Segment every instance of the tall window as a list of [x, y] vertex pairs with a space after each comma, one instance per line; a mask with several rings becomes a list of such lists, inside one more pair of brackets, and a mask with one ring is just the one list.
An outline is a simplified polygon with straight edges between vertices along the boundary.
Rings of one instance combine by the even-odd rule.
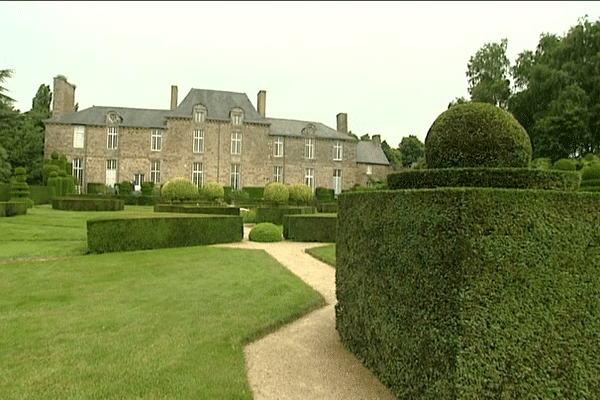
[[72, 162], [73, 174], [77, 179], [77, 193], [81, 193], [81, 189], [83, 181], [83, 163], [81, 159], [73, 159]]
[[243, 124], [242, 123], [243, 117], [242, 113], [237, 112], [231, 114], [232, 122], [232, 124], [237, 125]]
[[242, 138], [242, 134], [238, 132], [233, 132], [231, 135], [231, 154], [241, 154]]
[[203, 185], [203, 164], [201, 163], [195, 162], [194, 164], [193, 162], [192, 180], [198, 187], [202, 187]]
[[110, 126], [106, 129], [108, 129], [107, 136], [107, 148], [110, 149], [117, 149], [118, 145], [118, 127], [116, 126]]
[[315, 139], [311, 138], [307, 138], [305, 144], [305, 157], [309, 159], [313, 159], [314, 157], [314, 149]]
[[76, 148], [84, 148], [85, 126], [79, 126], [75, 126], [74, 129], [74, 138], [73, 147]]
[[340, 169], [334, 169], [333, 172], [333, 180], [332, 184], [334, 192], [337, 195], [341, 193], [342, 191], [342, 170]]
[[315, 181], [314, 172], [314, 168], [306, 168], [305, 173], [305, 184], [309, 186], [314, 189], [315, 187]]
[[231, 186], [233, 190], [241, 190], [241, 165], [239, 164], [232, 164], [231, 167], [230, 182], [230, 186]]
[[343, 152], [342, 142], [338, 141], [335, 141], [333, 145], [333, 160], [336, 161], [341, 161]]
[[150, 175], [150, 179], [153, 183], [158, 184], [160, 183], [160, 161], [151, 161]]
[[112, 159], [108, 159], [106, 163], [106, 185], [110, 187], [113, 187], [117, 180], [117, 160]]
[[283, 157], [284, 153], [284, 138], [282, 137], [276, 137], [274, 143], [274, 156], [277, 157]]
[[162, 129], [152, 129], [151, 134], [151, 150], [154, 151], [161, 151], [162, 149]]
[[204, 131], [200, 129], [196, 129], [195, 131], [194, 129], [193, 144], [193, 152], [196, 153], [202, 153], [204, 150]]
[[367, 165], [366, 168], [366, 174], [368, 175], [372, 175], [372, 165]]
[[283, 182], [283, 166], [275, 166], [274, 168], [273, 177], [273, 181], [278, 182]]
[[194, 121], [198, 123], [202, 123], [205, 122], [206, 114], [206, 110], [203, 108], [199, 106], [197, 106], [194, 110], [193, 114], [194, 116]]

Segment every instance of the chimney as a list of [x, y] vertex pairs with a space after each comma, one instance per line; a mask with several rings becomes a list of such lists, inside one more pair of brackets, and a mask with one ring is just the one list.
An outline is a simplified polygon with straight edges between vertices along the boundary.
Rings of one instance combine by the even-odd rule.
[[265, 119], [266, 113], [266, 91], [261, 89], [258, 93], [257, 98], [257, 110], [260, 116], [264, 117]]
[[345, 113], [340, 113], [338, 114], [337, 115], [337, 129], [339, 132], [348, 133], [347, 114]]
[[171, 88], [171, 99], [170, 110], [174, 110], [178, 107], [177, 106], [178, 89], [176, 85], [172, 85]]
[[372, 141], [376, 146], [377, 147], [381, 147], [381, 136], [379, 135], [372, 135]]
[[75, 110], [76, 112], [74, 99], [75, 85], [70, 84], [64, 76], [59, 75], [54, 78], [53, 82], [54, 86], [53, 104], [52, 117], [72, 114]]

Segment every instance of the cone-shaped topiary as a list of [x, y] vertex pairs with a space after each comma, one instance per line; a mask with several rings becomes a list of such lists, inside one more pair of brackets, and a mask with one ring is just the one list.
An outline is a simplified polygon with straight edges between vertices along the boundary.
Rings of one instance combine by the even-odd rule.
[[26, 168], [22, 167], [17, 167], [15, 170], [15, 176], [12, 181], [11, 186], [11, 195], [10, 202], [23, 203], [25, 204], [27, 208], [32, 208], [34, 204], [33, 200], [28, 198], [30, 192], [29, 187], [26, 181], [27, 178], [26, 173]]
[[439, 115], [430, 128], [425, 141], [425, 160], [428, 168], [479, 167], [528, 167], [531, 161], [532, 149], [530, 139], [526, 131], [510, 113], [502, 109], [486, 103], [466, 103], [454, 106]]
[[165, 200], [170, 201], [182, 201], [195, 199], [199, 196], [198, 192], [198, 188], [194, 182], [187, 178], [179, 177], [175, 177], [167, 182], [162, 186], [160, 194]]
[[267, 184], [264, 190], [263, 196], [264, 200], [271, 202], [273, 205], [277, 206], [288, 201], [289, 197], [289, 190], [287, 186], [280, 182], [272, 182]]
[[249, 240], [256, 242], [279, 242], [283, 240], [283, 237], [280, 228], [274, 224], [266, 222], [255, 225], [251, 230], [249, 234]]

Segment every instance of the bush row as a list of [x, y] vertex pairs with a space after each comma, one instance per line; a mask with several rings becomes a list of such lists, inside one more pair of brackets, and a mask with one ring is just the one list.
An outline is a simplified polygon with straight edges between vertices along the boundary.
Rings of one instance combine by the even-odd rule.
[[258, 223], [269, 222], [278, 225], [282, 225], [284, 215], [293, 214], [315, 214], [315, 208], [310, 206], [304, 207], [281, 206], [279, 207], [261, 207], [257, 208], [256, 222]]
[[242, 217], [236, 216], [179, 215], [163, 215], [148, 217], [127, 217], [115, 219], [92, 219], [87, 221], [87, 229], [88, 251], [96, 253], [128, 251], [163, 248], [206, 245], [237, 242], [243, 240], [243, 226]]
[[284, 215], [283, 222], [283, 237], [288, 240], [302, 242], [321, 242], [332, 243], [336, 242], [337, 222], [337, 214], [314, 214], [312, 215]]
[[445, 188], [432, 190], [407, 190], [346, 194], [339, 196], [336, 284], [337, 288], [336, 325], [342, 341], [399, 399], [564, 399], [587, 398], [600, 391], [600, 359], [594, 355], [600, 353], [600, 308], [597, 303], [600, 293], [600, 213], [600, 196], [592, 193], [474, 188]]
[[52, 200], [52, 208], [58, 210], [81, 211], [117, 211], [124, 210], [125, 201], [114, 198], [87, 198], [80, 196], [76, 197], [56, 198]]
[[537, 189], [571, 191], [577, 191], [581, 180], [579, 172], [520, 168], [450, 168], [446, 169], [433, 169], [411, 170], [396, 173], [388, 174], [388, 186], [390, 190], [435, 188], [440, 187], [485, 187], [527, 189]]
[[[49, 204], [54, 196], [54, 189], [51, 187], [45, 186], [29, 185], [29, 193], [28, 197], [33, 200], [35, 205], [44, 204]], [[0, 184], [0, 201], [9, 201], [11, 194], [11, 184]]]
[[16, 215], [23, 215], [27, 214], [27, 206], [21, 203], [7, 202], [0, 202], [0, 217], [8, 217]]
[[202, 206], [174, 204], [158, 204], [154, 206], [154, 212], [177, 213], [207, 214], [228, 215], [240, 216], [240, 211], [239, 207], [212, 207]]

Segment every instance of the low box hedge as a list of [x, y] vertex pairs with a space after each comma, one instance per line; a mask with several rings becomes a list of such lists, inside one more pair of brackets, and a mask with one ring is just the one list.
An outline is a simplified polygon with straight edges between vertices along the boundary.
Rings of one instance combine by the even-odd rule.
[[58, 210], [81, 211], [119, 211], [124, 210], [125, 201], [123, 200], [112, 197], [103, 198], [99, 197], [96, 198], [92, 197], [80, 196], [76, 197], [56, 198], [52, 200], [52, 208]]
[[284, 215], [283, 220], [283, 235], [285, 239], [293, 241], [306, 242], [321, 242], [336, 243], [337, 221], [337, 214], [313, 214], [311, 215]]
[[472, 187], [528, 189], [540, 189], [570, 191], [577, 191], [581, 181], [580, 172], [519, 168], [449, 168], [445, 169], [430, 169], [410, 170], [389, 174], [387, 178], [389, 190], [434, 188], [441, 187]]
[[92, 219], [87, 221], [87, 230], [88, 252], [97, 253], [127, 251], [161, 248], [192, 246], [238, 242], [243, 239], [243, 224], [242, 217], [236, 216], [222, 216], [169, 214], [162, 214], [149, 217], [128, 217], [109, 219]]
[[338, 206], [336, 202], [317, 202], [316, 204], [316, 208], [318, 212], [325, 213], [337, 213], [338, 211]]
[[4, 202], [0, 202], [0, 217], [10, 217], [16, 215], [23, 215], [27, 214], [27, 207], [24, 203]]
[[154, 212], [180, 213], [193, 214], [204, 214], [229, 215], [240, 216], [240, 207], [213, 207], [205, 206], [185, 205], [173, 204], [156, 204], [154, 207]]
[[474, 399], [573, 399], [594, 398], [600, 391], [600, 339], [600, 272], [600, 195], [593, 193], [476, 188], [421, 189], [342, 194], [339, 198], [336, 283], [336, 325], [342, 342], [399, 399], [469, 400]]
[[30, 192], [28, 197], [32, 199], [36, 205], [43, 204], [50, 204], [55, 196], [55, 188], [50, 186], [29, 185], [29, 190]]
[[283, 225], [283, 219], [284, 215], [293, 214], [314, 214], [316, 211], [314, 207], [308, 206], [280, 206], [276, 207], [257, 207], [257, 223], [268, 222], [278, 225]]

